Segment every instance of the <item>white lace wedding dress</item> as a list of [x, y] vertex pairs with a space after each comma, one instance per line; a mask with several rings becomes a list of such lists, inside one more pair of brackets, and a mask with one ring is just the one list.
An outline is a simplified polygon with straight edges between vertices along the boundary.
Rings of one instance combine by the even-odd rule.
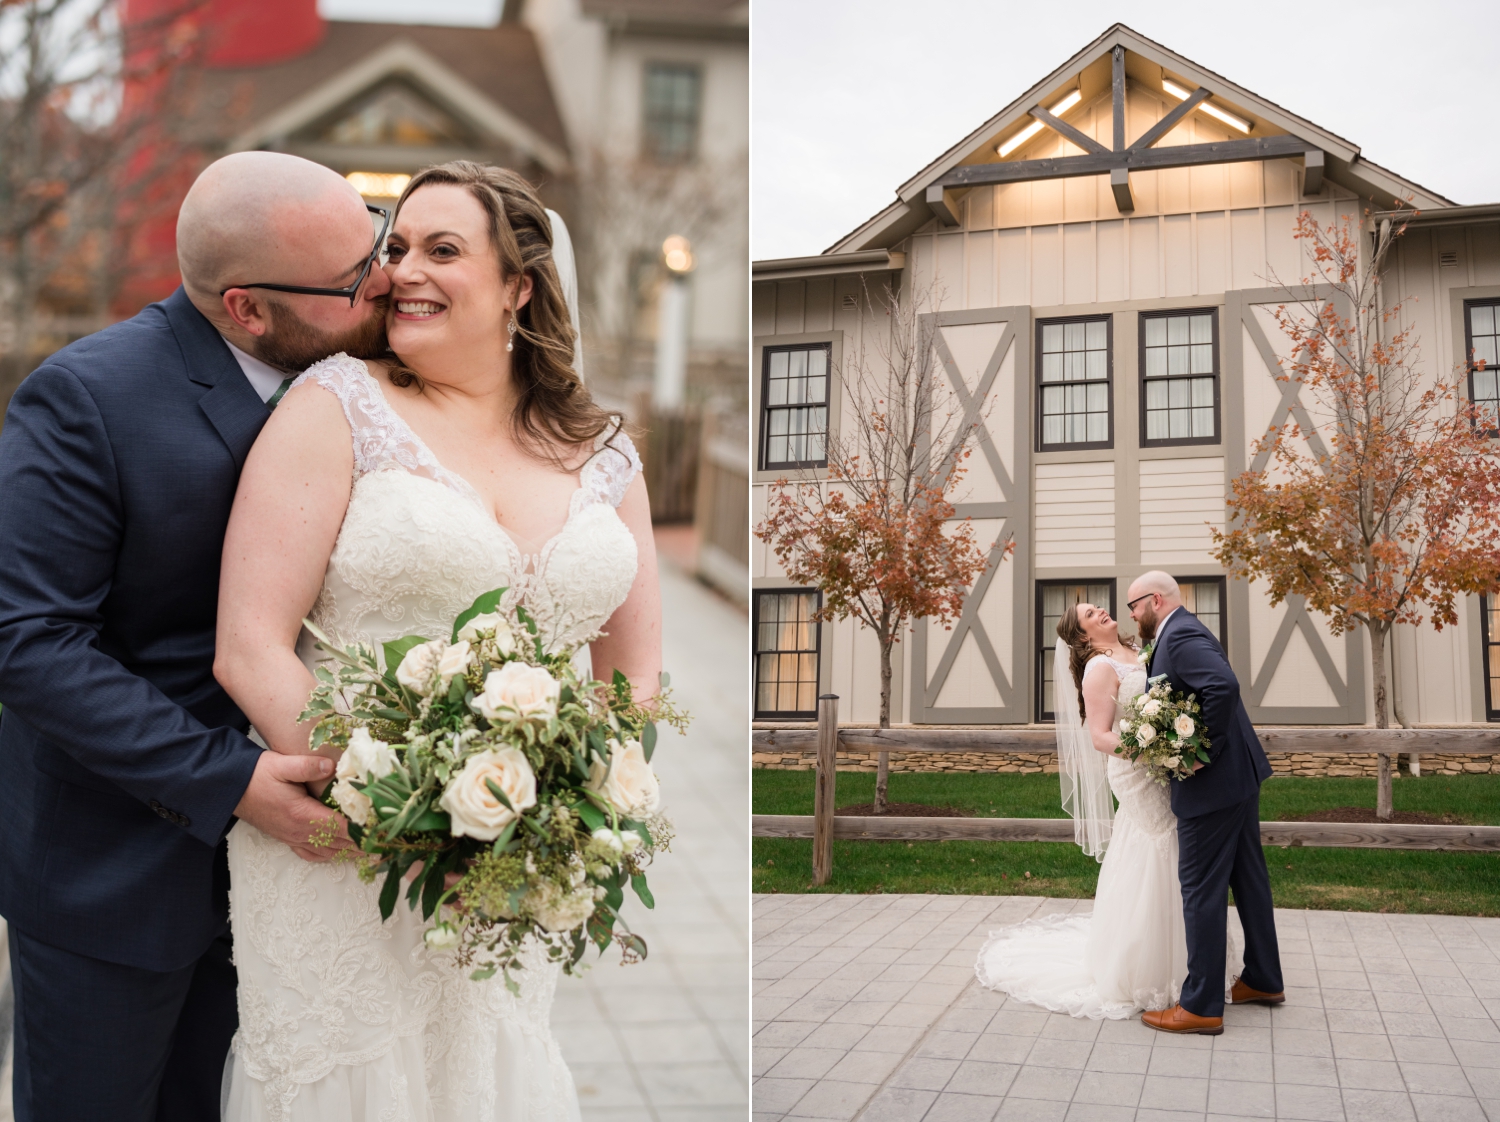
[[[1123, 1019], [1140, 1010], [1168, 1008], [1177, 1002], [1187, 971], [1187, 949], [1179, 878], [1177, 825], [1168, 790], [1122, 756], [1107, 758], [1108, 783], [1119, 803], [1099, 877], [1092, 914], [1047, 916], [993, 931], [979, 953], [975, 972], [981, 984], [1024, 1002], [1077, 1017]], [[1146, 669], [1097, 655], [1088, 663], [1084, 674], [1114, 672], [1119, 680], [1114, 718], [1117, 723], [1127, 702], [1146, 688]], [[1243, 941], [1231, 916], [1225, 986], [1241, 970]]]
[[[243, 821], [229, 835], [232, 921], [240, 1019], [225, 1076], [225, 1122], [576, 1122], [579, 1111], [572, 1079], [550, 1030], [549, 1016], [560, 968], [533, 956], [521, 980], [521, 996], [512, 997], [499, 977], [479, 983], [422, 944], [420, 916], [400, 900], [390, 921], [381, 922], [377, 884], [363, 884], [350, 864], [310, 864]], [[354, 476], [350, 502], [311, 618], [339, 642], [378, 643], [413, 633], [438, 638], [479, 594], [502, 586], [536, 618], [549, 649], [580, 642], [597, 633], [628, 594], [637, 573], [637, 544], [615, 510], [641, 464], [627, 436], [619, 431], [603, 436], [584, 467], [563, 528], [535, 555], [524, 555], [469, 484], [445, 468], [391, 408], [363, 362], [338, 355], [312, 366], [303, 376], [338, 396], [353, 432]], [[310, 667], [317, 657], [306, 632], [298, 653]]]

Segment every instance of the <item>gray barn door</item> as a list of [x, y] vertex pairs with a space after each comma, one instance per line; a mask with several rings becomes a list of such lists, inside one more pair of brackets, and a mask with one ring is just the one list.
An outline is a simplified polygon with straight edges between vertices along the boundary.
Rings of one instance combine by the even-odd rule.
[[[954, 493], [957, 518], [972, 518], [977, 541], [984, 547], [994, 542], [989, 566], [970, 589], [960, 620], [949, 631], [928, 620], [913, 621], [911, 709], [913, 723], [1025, 723], [1029, 718], [1031, 660], [1028, 633], [1030, 411], [1029, 406], [1031, 317], [1027, 306], [929, 314], [923, 317], [953, 407], [962, 413], [963, 424], [980, 423], [978, 442], [967, 462], [968, 472]], [[1013, 534], [1017, 548], [1010, 559], [1000, 563], [1000, 543]]]
[[[1309, 611], [1301, 597], [1294, 597], [1273, 609], [1264, 585], [1232, 580], [1228, 585], [1230, 654], [1252, 722], [1274, 724], [1361, 724], [1365, 721], [1363, 633], [1332, 636], [1323, 617]], [[1308, 449], [1315, 454], [1325, 451], [1325, 443], [1311, 422], [1297, 382], [1277, 380], [1278, 357], [1287, 357], [1289, 346], [1271, 316], [1276, 307], [1286, 302], [1286, 294], [1278, 288], [1227, 292], [1221, 343], [1224, 361], [1226, 468], [1229, 481], [1246, 469], [1261, 470], [1268, 466], [1269, 451], [1253, 454], [1251, 446], [1271, 427], [1292, 418], [1309, 437]]]

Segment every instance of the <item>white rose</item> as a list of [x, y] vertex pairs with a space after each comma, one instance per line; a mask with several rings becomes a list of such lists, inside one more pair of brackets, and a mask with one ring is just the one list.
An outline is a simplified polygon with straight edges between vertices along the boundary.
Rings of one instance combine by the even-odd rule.
[[353, 786], [349, 778], [340, 779], [334, 784], [332, 793], [340, 808], [349, 820], [361, 826], [368, 825], [373, 813], [373, 805], [371, 799]]
[[573, 930], [583, 924], [595, 910], [595, 894], [593, 888], [587, 885], [577, 886], [566, 892], [551, 881], [543, 881], [528, 893], [526, 899], [526, 907], [543, 927], [552, 932], [564, 932]]
[[1192, 735], [1195, 729], [1195, 724], [1192, 718], [1186, 714], [1182, 714], [1177, 717], [1174, 722], [1174, 729], [1180, 737], [1187, 737]]
[[487, 675], [483, 692], [475, 701], [476, 708], [490, 721], [522, 717], [546, 719], [556, 715], [561, 686], [545, 669], [518, 662], [511, 662]]
[[454, 677], [464, 675], [471, 660], [471, 650], [469, 641], [461, 641], [444, 650], [438, 663], [437, 670], [440, 677], [445, 684], [451, 681]]
[[350, 735], [348, 746], [339, 760], [335, 776], [342, 779], [366, 782], [368, 777], [381, 778], [391, 774], [399, 763], [396, 753], [386, 742], [374, 740], [367, 727], [358, 727]]
[[1144, 703], [1141, 708], [1142, 713], [1148, 717], [1154, 717], [1161, 711], [1161, 703], [1157, 700], [1153, 698]]
[[1118, 728], [1118, 734], [1122, 737], [1130, 735], [1133, 730], [1133, 725], [1123, 718], [1119, 723]]
[[1155, 727], [1144, 723], [1139, 728], [1136, 735], [1138, 743], [1143, 747], [1148, 745], [1156, 738], [1156, 732]]
[[459, 941], [459, 933], [452, 925], [445, 922], [440, 922], [424, 932], [424, 941], [428, 948], [439, 951], [449, 949], [457, 945]]
[[636, 815], [654, 812], [659, 806], [659, 784], [647, 761], [641, 744], [633, 738], [627, 738], [623, 744], [614, 740], [610, 741], [610, 760], [607, 769], [605, 763], [596, 759], [591, 764], [589, 781], [585, 786], [601, 795], [623, 813]]
[[[453, 836], [468, 836], [485, 841], [494, 841], [519, 812], [536, 805], [536, 778], [529, 762], [519, 749], [509, 747], [477, 753], [466, 761], [462, 770], [447, 785], [438, 804], [451, 815]], [[488, 788], [486, 780], [493, 781], [509, 800], [514, 810], [506, 807]]]
[[623, 854], [625, 850], [625, 844], [620, 835], [607, 827], [602, 827], [592, 832], [592, 839], [608, 847], [617, 853]]
[[1181, 756], [1173, 756], [1163, 761], [1164, 766], [1170, 769], [1176, 769], [1181, 763]]
[[434, 675], [447, 644], [442, 640], [432, 640], [415, 646], [406, 652], [395, 673], [398, 682], [420, 696], [425, 696], [430, 692]]
[[476, 616], [461, 628], [458, 633], [458, 639], [478, 643], [481, 632], [493, 632], [495, 645], [499, 653], [510, 656], [515, 650], [514, 634], [507, 621], [497, 613], [487, 613]]

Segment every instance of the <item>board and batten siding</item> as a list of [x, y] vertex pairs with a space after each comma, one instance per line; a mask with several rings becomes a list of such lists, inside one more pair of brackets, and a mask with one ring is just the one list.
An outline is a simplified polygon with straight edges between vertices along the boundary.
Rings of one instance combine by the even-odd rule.
[[1214, 565], [1211, 530], [1223, 530], [1225, 515], [1225, 458], [1221, 456], [1142, 460], [1139, 464], [1139, 504], [1140, 560], [1143, 567], [1164, 568], [1186, 565]]
[[1113, 565], [1115, 561], [1115, 466], [1113, 461], [1038, 464], [1035, 469], [1034, 517], [1035, 521], [1035, 564], [1038, 569], [1075, 569], [1081, 566]]

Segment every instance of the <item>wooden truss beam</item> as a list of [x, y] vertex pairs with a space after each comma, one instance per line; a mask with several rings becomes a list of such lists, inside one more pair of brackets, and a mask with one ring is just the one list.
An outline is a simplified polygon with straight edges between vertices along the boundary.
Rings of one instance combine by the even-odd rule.
[[951, 188], [1108, 174], [1119, 168], [1128, 172], [1303, 156], [1316, 149], [1306, 141], [1290, 135], [1142, 149], [1133, 147], [1122, 152], [1094, 153], [1076, 156], [958, 166], [941, 176], [933, 185]]
[[1125, 143], [1125, 48], [1118, 45], [1112, 51], [1112, 147], [1107, 147], [1037, 104], [1028, 114], [1084, 150], [1084, 155], [970, 165], [953, 168], [927, 187], [924, 197], [935, 217], [945, 226], [957, 225], [960, 217], [957, 191], [976, 186], [1107, 174], [1118, 211], [1130, 214], [1135, 208], [1129, 180], [1129, 172], [1302, 156], [1306, 167], [1304, 194], [1317, 194], [1324, 182], [1324, 152], [1295, 136], [1280, 136], [1156, 148], [1155, 144], [1212, 94], [1200, 86], [1128, 147]]

